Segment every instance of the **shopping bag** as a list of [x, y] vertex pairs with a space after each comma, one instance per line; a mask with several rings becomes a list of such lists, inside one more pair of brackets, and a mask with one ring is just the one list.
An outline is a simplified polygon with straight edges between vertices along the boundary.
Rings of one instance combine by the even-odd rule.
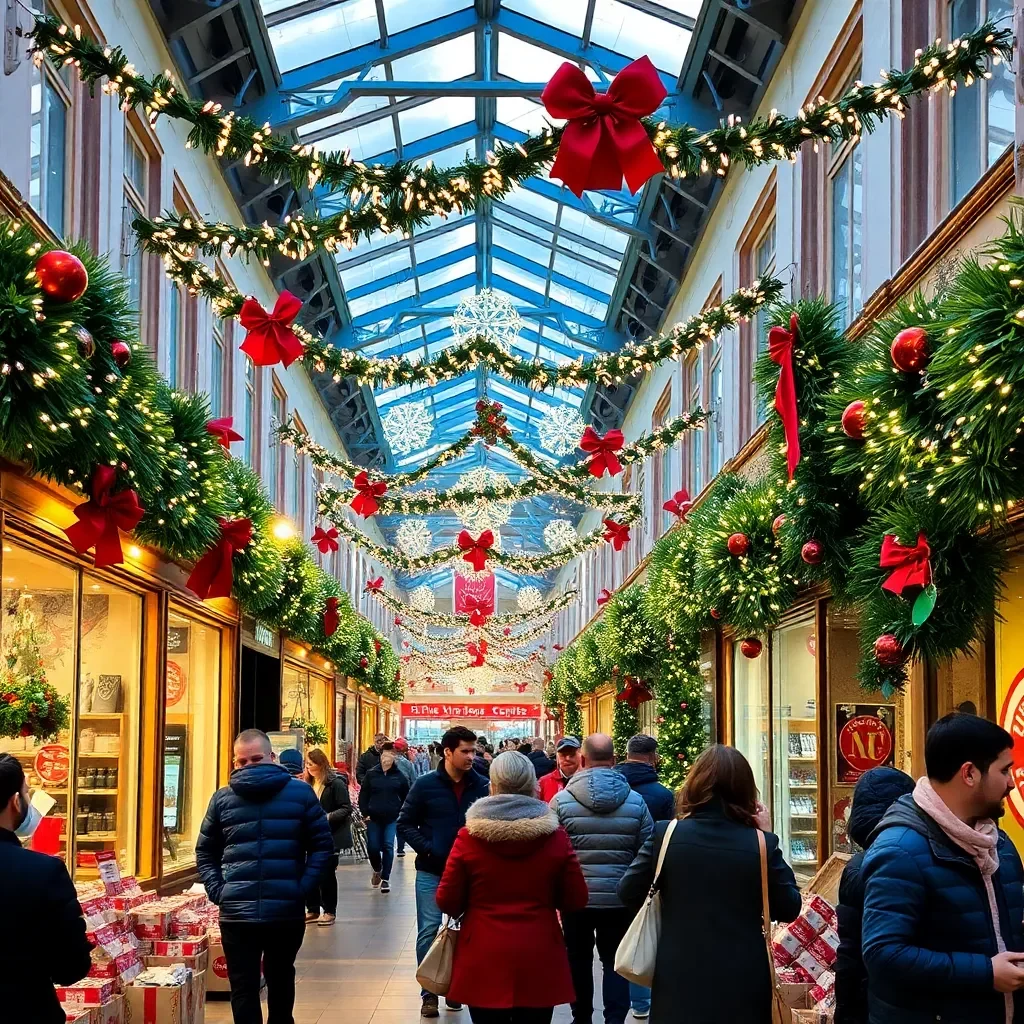
[[630, 982], [649, 989], [652, 985], [662, 922], [661, 899], [657, 886], [668, 846], [677, 823], [675, 819], [669, 824], [663, 839], [654, 877], [647, 899], [625, 933], [616, 951], [614, 966], [615, 972]]
[[417, 969], [416, 978], [423, 989], [435, 995], [442, 996], [447, 994], [451, 983], [454, 955], [458, 932], [459, 920], [449, 919], [445, 921]]

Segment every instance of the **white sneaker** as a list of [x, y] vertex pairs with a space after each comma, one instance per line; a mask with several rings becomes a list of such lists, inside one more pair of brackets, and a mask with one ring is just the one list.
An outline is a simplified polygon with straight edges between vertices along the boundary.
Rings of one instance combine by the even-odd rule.
[[640, 1020], [648, 1019], [650, 1015], [650, 1011], [641, 1011], [633, 1010], [632, 1014], [635, 1019]]
[[380, 885], [380, 889], [381, 893], [385, 894], [390, 893], [391, 889], [390, 884], [388, 880], [382, 880]]

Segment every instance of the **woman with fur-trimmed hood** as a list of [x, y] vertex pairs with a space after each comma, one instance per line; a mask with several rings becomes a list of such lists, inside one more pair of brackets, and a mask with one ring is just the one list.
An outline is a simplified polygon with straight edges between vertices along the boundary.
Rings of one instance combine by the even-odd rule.
[[455, 951], [451, 984], [446, 999], [468, 1005], [474, 1024], [548, 1024], [554, 1006], [574, 1000], [568, 959], [557, 913], [579, 911], [587, 905], [588, 889], [569, 838], [548, 805], [536, 798], [537, 780], [532, 763], [519, 752], [506, 751], [491, 762], [490, 796], [473, 803], [451, 851], [436, 897], [439, 908], [451, 917], [465, 914]]

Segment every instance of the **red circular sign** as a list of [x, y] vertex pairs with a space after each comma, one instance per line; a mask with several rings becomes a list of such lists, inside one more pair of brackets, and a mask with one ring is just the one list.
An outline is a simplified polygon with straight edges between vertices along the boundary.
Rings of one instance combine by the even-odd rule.
[[212, 967], [215, 974], [221, 978], [227, 978], [228, 974], [226, 960], [225, 956], [218, 956], [213, 959]]
[[39, 748], [34, 761], [34, 770], [44, 782], [57, 786], [65, 784], [68, 780], [70, 771], [70, 760], [69, 751], [66, 746], [58, 744], [49, 744]]
[[893, 742], [892, 734], [888, 726], [880, 719], [873, 715], [860, 715], [848, 720], [841, 730], [838, 739], [840, 752], [852, 769], [861, 774], [873, 768], [881, 766], [887, 762], [892, 752]]
[[[1022, 669], [1011, 682], [1002, 706], [999, 724], [1013, 736], [1015, 744], [1024, 737], [1024, 669]], [[1020, 826], [1024, 828], [1024, 766], [1015, 766], [1012, 771], [1014, 787], [1009, 796], [1008, 802], [1011, 813]]]
[[178, 663], [167, 660], [166, 706], [170, 707], [179, 703], [185, 693], [187, 682], [187, 678], [184, 670]]

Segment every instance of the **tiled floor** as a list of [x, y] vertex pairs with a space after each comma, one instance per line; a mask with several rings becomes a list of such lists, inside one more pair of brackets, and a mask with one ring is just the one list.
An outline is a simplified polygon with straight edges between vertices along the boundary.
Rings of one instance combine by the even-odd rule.
[[[339, 869], [339, 902], [338, 923], [331, 927], [307, 926], [305, 941], [297, 959], [297, 996], [294, 1016], [295, 1024], [418, 1024], [421, 992], [415, 980], [415, 933], [414, 858], [395, 859], [391, 894], [384, 896], [370, 886], [370, 867], [345, 861]], [[210, 999], [207, 1009], [206, 1024], [232, 1024], [229, 1003]], [[440, 1024], [470, 1024], [468, 1011], [445, 1011], [443, 999]], [[553, 1024], [565, 1024], [571, 1019], [567, 1005], [556, 1009]], [[600, 982], [595, 987], [595, 1002], [600, 1004]]]

